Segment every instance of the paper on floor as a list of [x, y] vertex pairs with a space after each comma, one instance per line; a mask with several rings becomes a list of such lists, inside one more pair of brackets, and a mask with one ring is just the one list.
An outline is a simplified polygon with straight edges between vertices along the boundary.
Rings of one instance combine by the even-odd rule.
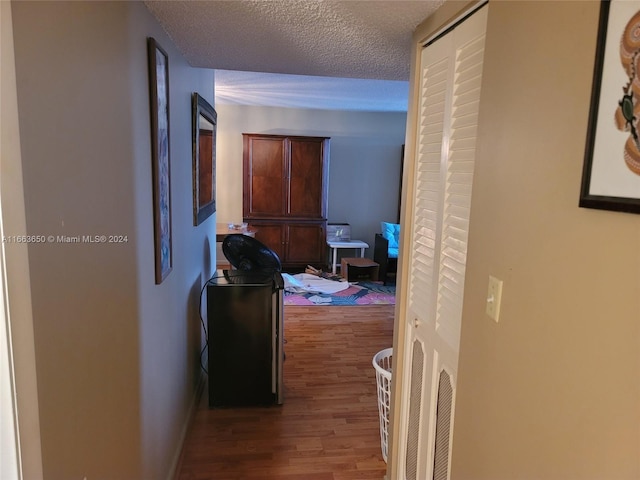
[[349, 282], [339, 282], [322, 278], [317, 276], [304, 273], [293, 275], [282, 273], [284, 279], [286, 291], [297, 293], [306, 292], [317, 293], [334, 294], [349, 288], [350, 284]]

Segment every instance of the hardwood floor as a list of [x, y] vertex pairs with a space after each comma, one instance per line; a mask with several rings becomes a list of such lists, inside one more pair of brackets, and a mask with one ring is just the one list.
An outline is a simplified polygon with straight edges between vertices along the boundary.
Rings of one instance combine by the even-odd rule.
[[387, 469], [381, 455], [375, 373], [371, 362], [373, 354], [392, 345], [394, 305], [367, 306], [285, 306], [285, 401], [281, 406], [209, 409], [206, 387], [186, 439], [176, 480], [345, 480], [382, 479]]

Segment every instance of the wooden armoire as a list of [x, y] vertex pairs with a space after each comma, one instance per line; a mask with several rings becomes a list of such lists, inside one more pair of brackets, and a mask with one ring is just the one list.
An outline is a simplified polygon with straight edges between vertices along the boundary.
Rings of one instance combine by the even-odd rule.
[[276, 252], [281, 259], [284, 269], [295, 271], [311, 265], [317, 268], [326, 265], [326, 233], [328, 194], [329, 138], [279, 135], [243, 134], [243, 219], [257, 232], [255, 237]]

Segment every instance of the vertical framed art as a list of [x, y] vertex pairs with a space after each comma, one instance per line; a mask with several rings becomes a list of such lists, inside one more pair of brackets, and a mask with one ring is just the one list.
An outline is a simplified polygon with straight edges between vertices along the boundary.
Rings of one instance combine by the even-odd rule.
[[147, 38], [150, 91], [152, 176], [153, 180], [154, 238], [155, 264], [155, 284], [160, 284], [172, 270], [172, 237], [170, 173], [170, 139], [169, 116], [169, 77], [168, 56], [164, 49], [152, 38]]
[[640, 5], [636, 2], [606, 0], [601, 2], [601, 7], [588, 129], [579, 205], [581, 207], [636, 213], [640, 213]]

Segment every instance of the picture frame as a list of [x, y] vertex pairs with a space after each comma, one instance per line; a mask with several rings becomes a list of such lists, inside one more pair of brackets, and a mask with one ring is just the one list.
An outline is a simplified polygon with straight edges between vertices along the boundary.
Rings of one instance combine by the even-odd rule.
[[[636, 42], [632, 34], [634, 27], [640, 28], [640, 11], [637, 2], [611, 1], [601, 1], [596, 53], [586, 145], [579, 204], [580, 207], [640, 214], [640, 86], [640, 71], [636, 71], [636, 65], [640, 66], [640, 42]], [[633, 85], [634, 77], [637, 84], [635, 92]]]
[[168, 53], [150, 36], [147, 40], [150, 94], [152, 175], [153, 183], [154, 237], [155, 267], [155, 283], [160, 285], [172, 269], [173, 263], [172, 252], [171, 184], [170, 165], [170, 145], [169, 70]]
[[193, 217], [194, 227], [202, 223], [216, 211], [216, 148], [217, 114], [214, 108], [201, 96], [197, 93], [192, 93], [192, 115], [193, 187]]

